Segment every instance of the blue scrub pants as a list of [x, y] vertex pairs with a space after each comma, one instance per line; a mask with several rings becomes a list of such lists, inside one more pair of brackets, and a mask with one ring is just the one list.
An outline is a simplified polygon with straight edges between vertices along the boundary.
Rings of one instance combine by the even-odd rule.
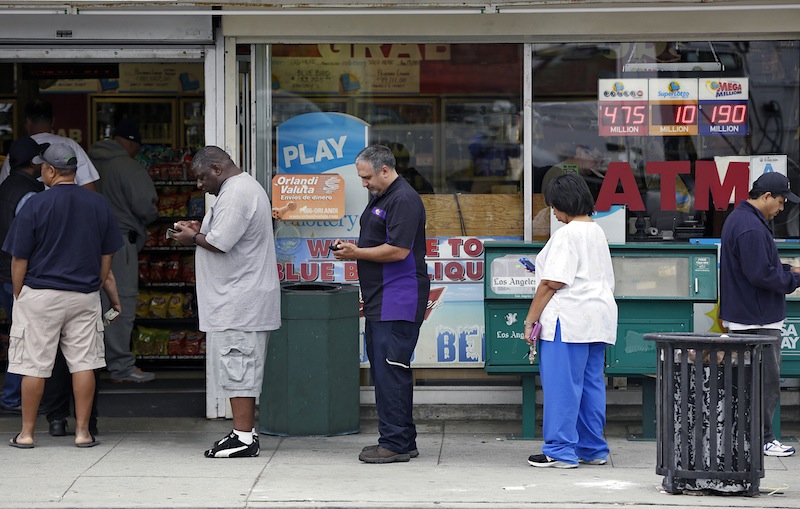
[[[22, 375], [7, 373], [7, 361], [6, 363], [6, 371], [4, 383], [0, 397], [0, 406], [8, 408], [14, 408], [21, 406], [21, 391]], [[13, 287], [11, 283], [0, 282], [0, 305], [2, 305], [5, 311], [9, 321], [11, 322], [13, 302]]]
[[554, 341], [538, 341], [540, 357], [540, 376], [544, 394], [543, 431], [544, 444], [541, 452], [553, 459], [567, 463], [577, 463], [579, 458], [588, 461], [606, 457], [609, 453], [608, 445], [603, 436], [606, 419], [606, 391], [604, 373], [606, 343], [565, 343], [561, 341], [560, 323], [557, 323]]
[[412, 417], [413, 399], [413, 381], [410, 363], [418, 338], [421, 324], [404, 321], [372, 321], [367, 318], [365, 327], [366, 351], [375, 388], [376, 408], [378, 417], [379, 445], [396, 453], [405, 453], [416, 449], [416, 429]]

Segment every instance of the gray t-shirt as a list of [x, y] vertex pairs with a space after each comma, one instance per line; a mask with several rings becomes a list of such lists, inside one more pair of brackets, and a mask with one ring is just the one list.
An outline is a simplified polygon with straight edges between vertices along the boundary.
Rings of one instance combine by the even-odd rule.
[[200, 330], [207, 332], [228, 330], [255, 331], [268, 331], [280, 328], [280, 289], [272, 225], [271, 208], [265, 189], [246, 172], [226, 179], [216, 199], [204, 217], [200, 232], [205, 234], [207, 242], [223, 252], [218, 254], [198, 246], [195, 254], [198, 305]]

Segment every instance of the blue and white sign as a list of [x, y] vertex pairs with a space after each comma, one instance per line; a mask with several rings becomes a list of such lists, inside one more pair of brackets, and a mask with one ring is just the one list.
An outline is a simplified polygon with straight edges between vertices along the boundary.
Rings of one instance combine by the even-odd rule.
[[[296, 116], [278, 125], [276, 137], [278, 174], [318, 174], [332, 173], [339, 174], [345, 181], [345, 215], [338, 221], [289, 221], [281, 223], [276, 227], [276, 239], [287, 238], [287, 245], [299, 244], [296, 240], [306, 238], [331, 238], [354, 239], [358, 237], [360, 215], [368, 202], [369, 194], [362, 186], [354, 162], [358, 153], [366, 147], [368, 142], [369, 124], [354, 116], [338, 113], [313, 112]], [[279, 258], [291, 258], [293, 253], [284, 252], [279, 248]]]

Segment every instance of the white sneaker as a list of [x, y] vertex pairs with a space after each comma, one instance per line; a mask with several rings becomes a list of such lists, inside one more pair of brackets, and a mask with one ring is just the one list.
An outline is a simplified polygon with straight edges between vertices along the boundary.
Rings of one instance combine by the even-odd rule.
[[764, 444], [764, 455], [769, 456], [784, 457], [793, 455], [795, 453], [795, 449], [790, 446], [786, 446], [782, 444], [776, 439], [771, 442]]

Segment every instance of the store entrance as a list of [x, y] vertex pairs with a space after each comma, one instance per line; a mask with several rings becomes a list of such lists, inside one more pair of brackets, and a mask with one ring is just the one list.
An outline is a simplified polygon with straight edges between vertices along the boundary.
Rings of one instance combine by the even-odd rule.
[[[87, 153], [94, 144], [113, 137], [116, 127], [124, 120], [136, 120], [141, 134], [141, 149], [135, 158], [147, 171], [158, 193], [158, 218], [148, 225], [144, 245], [139, 253], [136, 315], [131, 335], [131, 347], [137, 367], [156, 374], [155, 380], [147, 383], [113, 383], [107, 370], [100, 373], [99, 408], [101, 417], [151, 416], [200, 417], [205, 416], [205, 338], [198, 329], [194, 271], [194, 249], [171, 244], [164, 235], [167, 226], [180, 219], [202, 219], [205, 209], [204, 194], [197, 190], [190, 166], [193, 153], [205, 143], [204, 112], [205, 101], [204, 66], [202, 61], [121, 62], [112, 64], [88, 60], [67, 63], [51, 61], [0, 63], [0, 162], [5, 158], [12, 141], [28, 134], [25, 108], [32, 101], [44, 101], [53, 108], [52, 132], [75, 141]], [[4, 309], [0, 314], [0, 371], [4, 377], [10, 320]]]

